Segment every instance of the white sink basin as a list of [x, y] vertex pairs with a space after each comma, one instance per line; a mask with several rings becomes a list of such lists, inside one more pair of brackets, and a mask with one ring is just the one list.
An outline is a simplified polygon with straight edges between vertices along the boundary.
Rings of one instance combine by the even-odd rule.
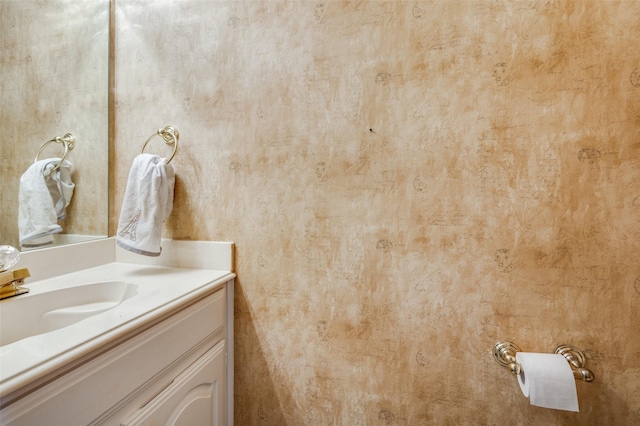
[[86, 318], [109, 310], [117, 306], [125, 300], [138, 294], [137, 285], [118, 281], [108, 281], [64, 288], [32, 294], [26, 294], [0, 301], [0, 346], [4, 346], [22, 339], [60, 329], [78, 322]]

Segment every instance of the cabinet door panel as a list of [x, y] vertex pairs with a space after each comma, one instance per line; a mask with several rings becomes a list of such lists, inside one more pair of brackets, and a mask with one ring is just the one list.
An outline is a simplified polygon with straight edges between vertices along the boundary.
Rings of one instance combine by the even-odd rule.
[[143, 407], [136, 411], [120, 425], [125, 426], [164, 425], [170, 426], [219, 425], [224, 425], [225, 387], [226, 370], [225, 365], [225, 346], [223, 340], [205, 354], [176, 378], [174, 382]]
[[216, 424], [214, 418], [216, 410], [215, 404], [218, 390], [216, 382], [211, 384], [201, 385], [189, 392], [177, 405], [166, 423], [167, 425], [178, 426], [211, 425]]

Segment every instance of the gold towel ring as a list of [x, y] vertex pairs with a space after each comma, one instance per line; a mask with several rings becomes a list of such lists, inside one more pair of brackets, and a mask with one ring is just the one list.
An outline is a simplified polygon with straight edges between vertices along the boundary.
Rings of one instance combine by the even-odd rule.
[[178, 130], [171, 126], [166, 126], [150, 136], [144, 144], [141, 150], [140, 154], [144, 153], [144, 150], [146, 146], [153, 137], [157, 135], [162, 137], [167, 145], [174, 145], [173, 152], [170, 157], [166, 160], [166, 164], [169, 164], [175, 155], [177, 151], [178, 145], [179, 134]]
[[50, 171], [52, 172], [60, 168], [67, 155], [69, 151], [74, 149], [75, 145], [75, 138], [70, 132], [61, 137], [58, 136], [53, 139], [46, 142], [41, 147], [37, 152], [34, 161], [34, 163], [38, 161], [39, 156], [46, 146], [53, 142], [62, 144], [64, 147], [64, 152], [59, 163]]

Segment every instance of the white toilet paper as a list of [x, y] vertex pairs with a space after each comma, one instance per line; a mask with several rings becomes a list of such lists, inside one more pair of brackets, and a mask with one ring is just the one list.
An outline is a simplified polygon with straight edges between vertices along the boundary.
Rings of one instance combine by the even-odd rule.
[[521, 372], [518, 376], [518, 381], [523, 394], [530, 399], [532, 405], [548, 408], [579, 412], [577, 393], [575, 381], [571, 368], [565, 357], [559, 354], [517, 352], [516, 360], [521, 366]]

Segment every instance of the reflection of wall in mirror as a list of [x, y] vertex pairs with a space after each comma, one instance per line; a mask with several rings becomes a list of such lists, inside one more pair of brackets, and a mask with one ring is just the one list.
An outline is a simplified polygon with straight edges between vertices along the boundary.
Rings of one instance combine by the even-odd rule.
[[[71, 0], [22, 1], [0, 0], [0, 39], [2, 45], [0, 51], [0, 123], [0, 171], [0, 243], [18, 246], [18, 198], [20, 177], [33, 161], [37, 151], [50, 139], [71, 132], [77, 139], [76, 148], [67, 155], [74, 167], [73, 180], [76, 186], [71, 203], [67, 209], [67, 218], [60, 222], [64, 234], [106, 236], [108, 221], [108, 75], [109, 1], [78, 2]], [[38, 158], [59, 157], [64, 153], [59, 144], [49, 144]]]

